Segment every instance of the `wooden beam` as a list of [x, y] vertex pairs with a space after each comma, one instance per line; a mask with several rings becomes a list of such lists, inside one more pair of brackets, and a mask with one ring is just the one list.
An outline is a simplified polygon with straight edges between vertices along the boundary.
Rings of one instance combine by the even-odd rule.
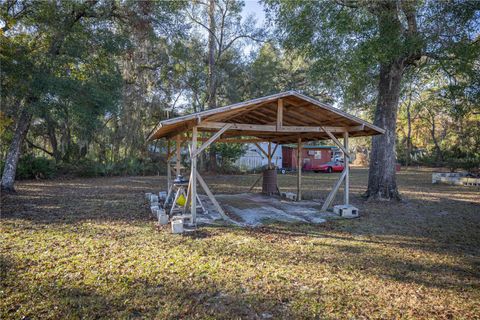
[[277, 130], [281, 129], [283, 125], [283, 107], [284, 107], [283, 103], [283, 99], [278, 99], [277, 104], [277, 117], [276, 122]]
[[301, 138], [298, 138], [297, 143], [297, 201], [301, 201], [302, 195], [301, 193], [302, 189], [301, 185], [302, 183], [301, 179], [302, 171], [302, 142]]
[[[270, 141], [266, 139], [254, 138], [243, 138], [245, 139], [239, 138], [220, 138], [216, 140], [216, 142], [229, 143], [256, 143], [267, 142]], [[200, 142], [205, 142], [209, 140], [209, 138], [198, 138], [196, 139]], [[183, 141], [187, 141], [186, 137], [185, 140], [181, 140]]]
[[[270, 132], [286, 132], [284, 133], [293, 132], [322, 132], [326, 130], [330, 132], [341, 133], [345, 132], [348, 129], [344, 127], [332, 127], [310, 126], [284, 126], [278, 130], [276, 125], [265, 125], [249, 124], [245, 124], [233, 123], [229, 130], [249, 131]], [[220, 129], [226, 125], [226, 123], [218, 122], [210, 122], [206, 121], [197, 126], [200, 128], [215, 128]]]
[[232, 124], [228, 123], [224, 126], [202, 145], [196, 152], [191, 155], [192, 158], [195, 158], [203, 151], [209, 146], [216, 140], [226, 131], [232, 126]]
[[216, 199], [206, 183], [198, 172], [196, 172], [196, 177], [201, 186], [217, 210], [224, 220], [225, 220], [236, 225], [242, 225], [242, 224], [233, 220], [227, 216]]
[[321, 211], [326, 211], [331, 204], [334, 199], [335, 195], [337, 194], [338, 190], [344, 179], [346, 175], [346, 170], [343, 170], [341, 175], [337, 181], [336, 182], [332, 190], [327, 197], [323, 205], [322, 206]]

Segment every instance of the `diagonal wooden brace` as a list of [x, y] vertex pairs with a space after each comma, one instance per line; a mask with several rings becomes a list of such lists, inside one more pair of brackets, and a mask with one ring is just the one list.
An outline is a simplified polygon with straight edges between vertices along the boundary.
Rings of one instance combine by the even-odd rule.
[[193, 158], [197, 157], [201, 152], [202, 152], [215, 141], [226, 131], [234, 124], [227, 123], [217, 132], [199, 148], [190, 156]]
[[322, 206], [321, 211], [326, 211], [331, 204], [334, 199], [336, 194], [337, 194], [339, 188], [346, 176], [347, 172], [348, 171], [344, 169], [342, 172], [341, 176], [339, 178], [336, 182], [333, 189], [332, 190], [327, 197], [327, 198]]
[[225, 213], [211, 191], [206, 183], [203, 179], [198, 172], [197, 172], [196, 176], [198, 181], [213, 204], [217, 210], [224, 220], [233, 224], [241, 226], [242, 224], [238, 222], [233, 220], [225, 214]]
[[340, 142], [329, 130], [322, 127], [321, 127], [323, 130], [333, 141], [343, 152], [350, 160], [350, 156], [348, 152], [344, 146]]

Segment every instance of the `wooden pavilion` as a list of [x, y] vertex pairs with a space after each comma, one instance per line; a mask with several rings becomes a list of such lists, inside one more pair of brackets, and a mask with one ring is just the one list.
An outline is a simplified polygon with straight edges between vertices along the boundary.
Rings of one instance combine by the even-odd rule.
[[[349, 205], [349, 162], [348, 141], [349, 137], [369, 136], [383, 134], [385, 130], [361, 119], [331, 106], [294, 91], [288, 91], [231, 105], [162, 121], [153, 129], [147, 140], [154, 140], [163, 138], [167, 139], [167, 163], [176, 153], [176, 161], [175, 174], [180, 176], [180, 150], [183, 142], [190, 141], [189, 149], [191, 162], [190, 175], [187, 192], [187, 201], [185, 208], [190, 209], [190, 214], [184, 215], [191, 223], [196, 224], [197, 202], [190, 199], [197, 199], [197, 180], [222, 217], [228, 221], [232, 221], [224, 212], [205, 182], [197, 170], [197, 157], [214, 142], [235, 143], [250, 143], [269, 142], [268, 149], [263, 151], [270, 163], [272, 152], [271, 144], [297, 144], [297, 159], [298, 163], [297, 178], [297, 201], [301, 200], [302, 171], [301, 173], [302, 161], [301, 155], [302, 143], [310, 141], [331, 140], [343, 151], [345, 159], [345, 168], [322, 206], [322, 211], [326, 211], [331, 204], [341, 184], [345, 183], [344, 204]], [[170, 166], [168, 166], [167, 173], [169, 189], [172, 184]], [[170, 141], [175, 141], [176, 145], [175, 150], [170, 146]], [[201, 139], [198, 135], [202, 131], [206, 137]], [[343, 137], [343, 144], [339, 141]]]

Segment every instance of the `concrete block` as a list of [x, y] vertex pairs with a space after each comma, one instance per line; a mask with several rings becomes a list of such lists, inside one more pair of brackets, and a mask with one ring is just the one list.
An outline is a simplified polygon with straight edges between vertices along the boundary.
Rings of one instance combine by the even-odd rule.
[[157, 211], [159, 210], [159, 206], [157, 205], [153, 205], [149, 208], [151, 209], [151, 213], [156, 217], [157, 217]]
[[158, 210], [158, 221], [160, 225], [164, 225], [168, 224], [169, 220], [169, 216], [164, 213], [166, 212], [160, 212], [160, 210]]
[[172, 233], [175, 234], [180, 234], [184, 232], [183, 220], [181, 219], [171, 220]]
[[358, 208], [355, 207], [350, 205], [337, 205], [332, 209], [334, 209], [334, 213], [342, 217], [347, 218], [355, 218], [359, 216], [359, 212]]
[[297, 199], [297, 195], [295, 193], [289, 192], [283, 192], [282, 195], [282, 197], [289, 200], [296, 201]]
[[162, 201], [166, 200], [167, 194], [167, 192], [165, 191], [160, 191], [158, 194], [159, 200]]

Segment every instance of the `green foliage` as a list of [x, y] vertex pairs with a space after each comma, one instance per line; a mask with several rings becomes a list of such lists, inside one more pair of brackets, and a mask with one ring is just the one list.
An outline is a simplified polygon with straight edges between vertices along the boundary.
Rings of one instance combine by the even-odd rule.
[[217, 143], [212, 146], [216, 151], [220, 165], [220, 171], [224, 173], [237, 173], [239, 169], [234, 166], [234, 162], [239, 159], [243, 155], [244, 155], [247, 149], [245, 144], [227, 143]]
[[[20, 157], [16, 173], [16, 179], [45, 179], [52, 178], [56, 176], [57, 172], [55, 161], [42, 157], [35, 157], [32, 155], [28, 154]], [[2, 160], [0, 168], [3, 173], [5, 163]]]

